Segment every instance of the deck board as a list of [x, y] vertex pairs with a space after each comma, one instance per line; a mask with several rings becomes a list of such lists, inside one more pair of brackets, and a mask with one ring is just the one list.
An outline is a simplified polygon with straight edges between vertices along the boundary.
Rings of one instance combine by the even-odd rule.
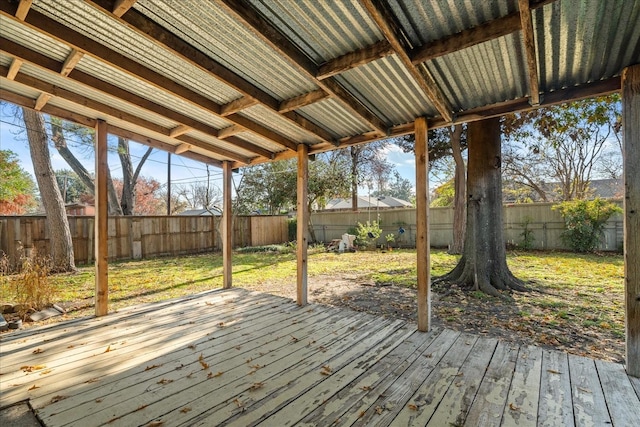
[[0, 336], [0, 408], [27, 399], [45, 426], [216, 425], [234, 426], [413, 425], [553, 426], [630, 425], [640, 419], [639, 380], [627, 376], [622, 365], [594, 360], [531, 346], [523, 346], [445, 329], [436, 329], [427, 333], [416, 332], [414, 324], [322, 305], [297, 306], [289, 299], [238, 289], [214, 291], [163, 302], [132, 307], [105, 317], [82, 319]]

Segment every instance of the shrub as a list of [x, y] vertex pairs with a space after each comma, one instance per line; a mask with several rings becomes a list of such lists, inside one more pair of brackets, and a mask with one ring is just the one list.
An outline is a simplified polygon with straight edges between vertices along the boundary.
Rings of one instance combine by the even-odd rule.
[[355, 244], [360, 247], [364, 248], [368, 248], [375, 247], [375, 241], [380, 237], [382, 233], [382, 229], [380, 228], [379, 221], [373, 220], [375, 221], [367, 221], [364, 224], [359, 222], [355, 233], [356, 237]]
[[292, 219], [288, 219], [288, 239], [289, 241], [293, 241], [297, 240], [297, 219], [295, 218], [290, 218]]
[[565, 230], [562, 234], [562, 241], [575, 252], [593, 252], [597, 247], [603, 234], [605, 224], [612, 215], [622, 212], [622, 209], [613, 203], [597, 198], [593, 200], [580, 200], [563, 202], [553, 207], [554, 210], [559, 210], [565, 221]]

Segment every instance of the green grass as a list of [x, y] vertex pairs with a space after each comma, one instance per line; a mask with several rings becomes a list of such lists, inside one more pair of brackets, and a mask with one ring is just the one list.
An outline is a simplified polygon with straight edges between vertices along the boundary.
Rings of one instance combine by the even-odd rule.
[[[472, 316], [484, 307], [502, 307], [509, 312], [510, 319], [504, 327], [518, 329], [545, 330], [547, 334], [576, 328], [617, 338], [624, 337], [623, 272], [623, 257], [619, 255], [579, 255], [562, 252], [509, 252], [508, 263], [513, 273], [537, 291], [528, 293], [515, 293], [505, 302], [478, 292], [465, 293], [462, 301], [451, 298], [449, 309], [441, 312], [443, 320], [453, 321], [461, 316]], [[189, 256], [109, 263], [109, 287], [110, 309], [115, 310], [126, 306], [183, 296], [222, 287], [222, 262], [220, 253]], [[310, 252], [308, 268], [309, 276], [348, 274], [352, 277], [382, 285], [416, 287], [416, 256], [414, 250], [396, 250], [389, 252], [327, 253], [318, 248]], [[282, 248], [266, 251], [238, 251], [233, 256], [234, 286], [260, 290], [274, 283], [290, 283], [293, 289], [296, 279], [296, 262], [294, 248]], [[58, 289], [56, 300], [61, 302], [72, 301], [77, 308], [71, 316], [92, 314], [94, 287], [94, 266], [82, 266], [77, 274], [62, 274], [52, 278]], [[456, 265], [457, 257], [436, 249], [431, 254], [431, 270], [433, 278], [446, 273]], [[16, 276], [0, 277], [0, 302], [14, 302]]]

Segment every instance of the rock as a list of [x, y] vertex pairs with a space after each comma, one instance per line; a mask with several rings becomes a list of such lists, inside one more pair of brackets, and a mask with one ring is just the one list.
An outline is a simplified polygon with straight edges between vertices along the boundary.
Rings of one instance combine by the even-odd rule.
[[44, 320], [63, 314], [63, 312], [53, 307], [49, 307], [34, 313], [29, 316], [30, 320], [35, 322]]

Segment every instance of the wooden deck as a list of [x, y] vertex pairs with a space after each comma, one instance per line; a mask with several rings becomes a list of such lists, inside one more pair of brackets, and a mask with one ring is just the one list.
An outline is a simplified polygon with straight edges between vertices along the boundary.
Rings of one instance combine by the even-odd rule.
[[414, 324], [326, 306], [312, 305], [301, 308], [283, 298], [233, 288], [129, 309], [105, 317], [80, 320], [1, 336], [0, 348], [0, 408], [27, 399], [45, 426], [127, 426], [150, 425], [243, 426], [329, 425], [514, 426], [640, 426], [640, 380], [627, 376], [622, 365], [532, 347], [519, 347], [509, 343], [445, 329], [424, 333], [417, 332]]

